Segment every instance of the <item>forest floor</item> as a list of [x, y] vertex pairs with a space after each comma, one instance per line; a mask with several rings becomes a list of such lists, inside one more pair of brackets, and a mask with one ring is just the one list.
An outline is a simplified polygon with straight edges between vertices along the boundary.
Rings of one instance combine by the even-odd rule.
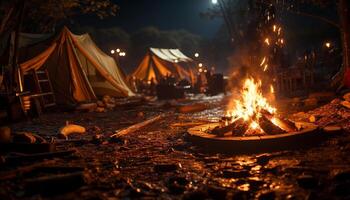
[[[85, 112], [59, 113], [50, 113], [29, 122], [23, 122], [12, 125], [13, 131], [28, 131], [40, 134], [48, 140], [56, 140], [57, 132], [67, 121], [84, 126], [88, 130], [85, 134], [73, 136], [66, 142], [60, 140], [57, 144], [57, 150], [75, 150], [72, 154], [45, 160], [34, 160], [8, 165], [6, 163], [1, 166], [1, 174], [8, 173], [17, 169], [35, 165], [46, 166], [45, 170], [30, 170], [7, 179], [0, 179], [0, 199], [102, 199], [111, 200], [124, 198], [163, 199], [332, 199], [350, 199], [350, 180], [350, 109], [344, 108], [339, 104], [340, 100], [335, 100], [312, 111], [289, 116], [294, 119], [307, 120], [310, 115], [315, 116], [317, 125], [339, 125], [345, 129], [342, 133], [314, 147], [299, 150], [243, 155], [233, 155], [204, 153], [186, 140], [186, 130], [190, 127], [175, 125], [180, 123], [217, 120], [224, 111], [228, 98], [221, 96], [194, 98], [182, 104], [203, 103], [209, 108], [204, 111], [186, 114], [178, 112], [174, 103], [144, 103], [137, 105], [117, 107], [115, 110], [104, 113]], [[160, 114], [164, 114], [163, 118], [118, 140], [109, 140], [109, 136], [119, 130]], [[73, 173], [73, 177], [56, 178], [51, 181], [39, 177], [50, 177], [66, 173], [72, 175], [72, 171], [82, 173]], [[4, 155], [5, 158], [14, 155]]]

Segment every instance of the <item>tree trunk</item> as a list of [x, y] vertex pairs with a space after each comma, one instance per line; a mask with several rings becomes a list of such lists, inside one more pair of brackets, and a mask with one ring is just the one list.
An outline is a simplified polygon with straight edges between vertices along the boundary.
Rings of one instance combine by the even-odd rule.
[[344, 74], [342, 86], [344, 86], [348, 88], [350, 88], [350, 27], [349, 22], [350, 24], [350, 13], [349, 8], [350, 4], [348, 0], [339, 0], [338, 9], [340, 19], [341, 29], [340, 29], [342, 41], [343, 57], [343, 62]]

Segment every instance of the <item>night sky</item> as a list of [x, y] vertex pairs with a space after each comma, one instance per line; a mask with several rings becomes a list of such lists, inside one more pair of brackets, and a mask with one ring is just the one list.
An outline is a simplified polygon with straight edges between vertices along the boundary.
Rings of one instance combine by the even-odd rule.
[[101, 21], [96, 17], [86, 17], [78, 20], [80, 25], [89, 25], [93, 24], [97, 28], [101, 27], [102, 28], [115, 26], [119, 26], [129, 32], [134, 32], [141, 28], [148, 26], [153, 26], [157, 27], [161, 30], [168, 30], [185, 29], [193, 33], [206, 37], [212, 37], [218, 30], [223, 21], [219, 19], [210, 20], [201, 18], [200, 13], [207, 10], [212, 5], [210, 0], [114, 0], [115, 4], [119, 5], [120, 9], [116, 17], [110, 17]]

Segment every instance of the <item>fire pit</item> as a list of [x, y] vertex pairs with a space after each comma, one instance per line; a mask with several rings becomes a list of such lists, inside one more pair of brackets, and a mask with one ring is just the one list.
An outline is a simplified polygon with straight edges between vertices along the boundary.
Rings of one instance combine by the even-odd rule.
[[196, 145], [201, 147], [205, 150], [213, 152], [240, 153], [248, 153], [265, 152], [282, 150], [291, 149], [295, 149], [316, 144], [325, 139], [329, 134], [322, 133], [315, 125], [308, 123], [300, 123], [297, 125], [301, 127], [301, 131], [292, 132], [273, 135], [249, 136], [218, 136], [210, 133], [214, 128], [220, 125], [219, 123], [210, 123], [191, 128], [187, 131], [189, 132], [188, 139]]
[[[310, 123], [296, 123], [277, 115], [277, 109], [270, 105], [267, 100], [262, 94], [261, 81], [256, 82], [252, 77], [245, 80], [241, 94], [230, 102], [225, 116], [217, 123], [212, 123], [194, 127], [188, 130], [190, 140], [195, 143], [208, 150], [212, 151], [240, 153], [245, 153], [269, 151], [289, 149], [304, 147], [306, 145], [317, 144], [317, 142], [324, 139], [327, 134], [322, 134], [316, 126]], [[274, 93], [273, 87], [271, 85], [270, 95]]]

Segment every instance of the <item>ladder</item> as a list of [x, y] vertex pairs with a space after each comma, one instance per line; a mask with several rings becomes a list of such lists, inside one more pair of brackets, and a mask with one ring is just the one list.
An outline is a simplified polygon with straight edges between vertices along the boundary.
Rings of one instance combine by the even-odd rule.
[[55, 97], [51, 83], [48, 73], [49, 72], [45, 69], [43, 70], [34, 70], [34, 76], [37, 87], [38, 93], [36, 96], [40, 97], [40, 101], [44, 109], [56, 105], [56, 101]]

